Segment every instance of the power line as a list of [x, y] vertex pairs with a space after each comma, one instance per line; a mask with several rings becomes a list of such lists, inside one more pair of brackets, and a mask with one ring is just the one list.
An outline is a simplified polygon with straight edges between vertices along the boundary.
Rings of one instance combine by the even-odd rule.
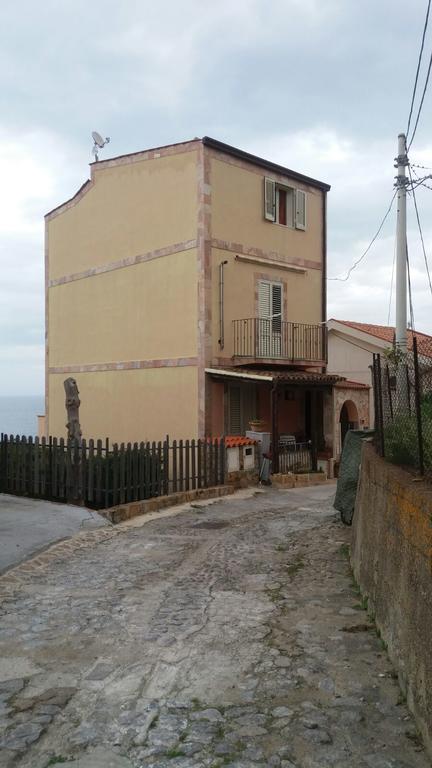
[[366, 249], [358, 259], [354, 263], [350, 268], [344, 278], [338, 277], [330, 278], [326, 278], [330, 281], [343, 281], [343, 282], [348, 280], [352, 272], [361, 262], [365, 257], [369, 251], [375, 241], [379, 235], [388, 216], [392, 208], [394, 200], [397, 194], [398, 189], [394, 193], [389, 206], [381, 222], [377, 231]]
[[410, 166], [412, 169], [415, 168], [427, 170], [432, 170], [432, 168], [422, 165], [417, 164], [410, 162]]
[[410, 272], [410, 264], [408, 250], [408, 244], [406, 241], [406, 252], [407, 268], [408, 284], [409, 294], [410, 316], [411, 330], [415, 330], [414, 315], [412, 297], [411, 279]]
[[[426, 269], [430, 290], [432, 295], [432, 284], [427, 257], [425, 245], [424, 240], [419, 214], [416, 197], [414, 188], [412, 188], [413, 197], [416, 216], [422, 247], [423, 253]], [[411, 170], [409, 165], [408, 169], [411, 181], [412, 181]]]
[[429, 15], [430, 10], [431, 0], [428, 0], [428, 3], [425, 21], [423, 31], [420, 51], [419, 54], [416, 73], [411, 103], [407, 129], [406, 132], [406, 136], [408, 136], [411, 120], [414, 104], [420, 69], [423, 52], [426, 33], [428, 25]]
[[428, 86], [429, 78], [432, 66], [432, 53], [431, 53], [424, 87], [416, 119], [412, 135], [407, 150], [409, 150], [413, 142], [416, 132], [423, 105], [424, 100]]

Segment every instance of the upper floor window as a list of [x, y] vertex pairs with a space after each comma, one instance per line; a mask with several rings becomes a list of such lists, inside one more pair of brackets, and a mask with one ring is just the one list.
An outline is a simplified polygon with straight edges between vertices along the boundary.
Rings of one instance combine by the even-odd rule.
[[306, 193], [302, 190], [296, 189], [282, 185], [269, 178], [264, 178], [264, 219], [274, 222], [293, 228], [304, 230], [306, 229]]

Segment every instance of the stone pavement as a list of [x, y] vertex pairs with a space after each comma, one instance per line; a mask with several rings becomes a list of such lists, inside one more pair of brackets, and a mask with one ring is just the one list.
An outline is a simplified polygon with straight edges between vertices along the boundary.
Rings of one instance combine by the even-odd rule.
[[0, 494], [0, 573], [17, 564], [56, 541], [69, 537], [84, 528], [90, 529], [109, 525], [98, 513], [83, 507], [69, 505], [31, 499], [5, 494]]
[[341, 526], [331, 505], [333, 485], [285, 491], [244, 492], [213, 503], [198, 503], [172, 515], [84, 533], [0, 577], [0, 765], [4, 768], [43, 768], [65, 764], [75, 768], [201, 768], [264, 766], [287, 768], [424, 768], [429, 765], [384, 650], [362, 605], [348, 568], [346, 554], [349, 530]]

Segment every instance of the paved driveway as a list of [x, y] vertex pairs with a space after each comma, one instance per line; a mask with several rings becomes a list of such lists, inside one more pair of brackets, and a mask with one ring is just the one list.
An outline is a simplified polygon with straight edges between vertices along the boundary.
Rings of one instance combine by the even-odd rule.
[[85, 508], [29, 499], [0, 493], [0, 573], [17, 564], [56, 541], [69, 537], [85, 527], [91, 528], [107, 525], [103, 518], [95, 512]]
[[87, 533], [4, 575], [0, 580], [3, 597], [0, 637], [0, 703], [2, 766], [37, 768], [63, 764], [85, 768], [204, 768], [266, 766], [285, 768], [425, 768], [428, 764], [383, 648], [362, 608], [348, 569], [345, 550], [350, 531], [341, 526], [331, 506], [333, 486], [288, 491], [267, 490], [253, 497], [245, 493], [205, 506], [190, 506], [173, 515]]

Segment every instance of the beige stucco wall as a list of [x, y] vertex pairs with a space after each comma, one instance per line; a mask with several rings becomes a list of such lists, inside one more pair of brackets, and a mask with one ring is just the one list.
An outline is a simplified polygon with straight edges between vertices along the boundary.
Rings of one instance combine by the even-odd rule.
[[[319, 190], [291, 180], [287, 177], [275, 176], [265, 170], [233, 161], [211, 156], [209, 180], [211, 191], [211, 232], [213, 243], [211, 262], [212, 339], [212, 358], [230, 358], [233, 353], [233, 320], [257, 317], [257, 283], [259, 279], [281, 280], [284, 284], [283, 319], [301, 323], [318, 323], [322, 321], [322, 251], [323, 193]], [[264, 178], [267, 175], [282, 183], [307, 191], [307, 227], [305, 232], [264, 220]], [[225, 346], [223, 352], [219, 346], [219, 263], [225, 260], [229, 261], [224, 270], [224, 324]], [[289, 271], [267, 264], [270, 258], [286, 263], [303, 264], [307, 270], [304, 274]], [[260, 263], [248, 263], [236, 260], [236, 249], [242, 255], [250, 254], [260, 259]], [[310, 262], [318, 265], [318, 269], [310, 268]]]
[[373, 398], [372, 377], [369, 367], [373, 362], [373, 353], [382, 352], [382, 348], [366, 342], [367, 341], [353, 339], [352, 343], [349, 339], [340, 336], [335, 332], [330, 330], [328, 336], [328, 367], [327, 369], [329, 373], [337, 373], [349, 380], [365, 384], [370, 387], [369, 394], [369, 424], [373, 428], [374, 420], [374, 405]]
[[[253, 264], [236, 260], [236, 254], [217, 248], [212, 248], [212, 311], [213, 337], [212, 352], [214, 357], [229, 358], [233, 355], [233, 320], [253, 318], [258, 316], [256, 292], [258, 281], [264, 278], [283, 282], [283, 320], [296, 322], [317, 324], [322, 321], [321, 302], [322, 274], [320, 270], [308, 269], [305, 274], [294, 273], [266, 264]], [[219, 346], [219, 264], [225, 260], [229, 262], [224, 268], [224, 315], [225, 345], [222, 351]]]
[[371, 385], [371, 373], [369, 367], [373, 361], [373, 353], [381, 350], [377, 347], [371, 344], [353, 339], [353, 343], [339, 336], [334, 332], [330, 330], [328, 337], [328, 372], [337, 373], [347, 378], [367, 385]]
[[[83, 437], [95, 439], [109, 437], [112, 442], [151, 440], [163, 440], [168, 432], [173, 439], [197, 438], [197, 394], [198, 376], [196, 366], [138, 370], [76, 373], [75, 377], [79, 388], [81, 402], [80, 415]], [[50, 434], [60, 437], [66, 437], [64, 394], [63, 382], [66, 376], [62, 374], [53, 374], [49, 376]]]
[[48, 219], [49, 266], [49, 278], [54, 279], [125, 258], [132, 257], [170, 245], [196, 238], [197, 216], [197, 149], [152, 159], [145, 159], [108, 167], [102, 164], [92, 168], [94, 180], [77, 203]]
[[[168, 432], [175, 438], [197, 436], [198, 375], [195, 363], [197, 354], [197, 256], [196, 245], [198, 214], [197, 144], [190, 144], [177, 149], [160, 150], [160, 157], [134, 156], [92, 166], [92, 181], [75, 200], [47, 218], [48, 281], [61, 281], [48, 289], [48, 361], [47, 410], [47, 432], [53, 435], [65, 435], [64, 379], [70, 374], [77, 379], [81, 400], [81, 422], [85, 437], [103, 438], [107, 436], [113, 441], [159, 440]], [[92, 365], [100, 370], [88, 370]]]
[[[273, 251], [286, 258], [310, 259], [318, 262], [322, 262], [323, 191], [252, 166], [247, 168], [212, 157], [210, 171], [212, 199], [212, 237], [263, 249], [267, 251]], [[264, 206], [264, 193], [263, 188], [265, 176], [307, 192], [307, 227], [305, 232], [264, 220]]]
[[195, 356], [197, 351], [197, 319], [196, 250], [192, 249], [146, 262], [53, 287], [49, 291], [49, 367], [99, 363]]

